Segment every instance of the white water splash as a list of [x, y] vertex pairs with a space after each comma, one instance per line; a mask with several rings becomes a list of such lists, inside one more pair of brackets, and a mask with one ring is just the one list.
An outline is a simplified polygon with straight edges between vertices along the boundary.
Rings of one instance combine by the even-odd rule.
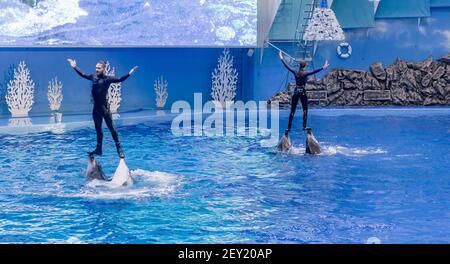
[[118, 184], [111, 184], [111, 182], [96, 180], [89, 181], [86, 186], [87, 188], [80, 194], [74, 196], [92, 199], [136, 199], [152, 197], [161, 197], [169, 195], [175, 192], [181, 184], [181, 177], [177, 175], [158, 171], [148, 171], [140, 169], [129, 171], [135, 181], [135, 185], [129, 188], [117, 188]]
[[104, 199], [108, 200], [123, 199], [137, 199], [150, 197], [154, 196], [152, 193], [150, 188], [110, 188], [109, 182], [102, 181], [96, 180], [92, 180], [94, 181], [89, 182], [87, 186], [88, 188], [78, 194], [68, 195], [64, 195], [70, 197], [78, 197], [92, 199]]
[[[124, 159], [120, 159], [119, 164], [111, 180], [112, 181], [98, 180], [96, 179], [89, 181], [87, 185], [90, 187], [97, 187], [102, 186], [110, 188], [128, 187], [132, 186], [133, 182], [130, 171]], [[88, 165], [86, 172], [87, 176], [93, 172], [96, 172], [98, 169], [94, 167], [97, 164], [89, 160]]]
[[178, 188], [181, 183], [181, 179], [176, 175], [168, 173], [156, 171], [148, 171], [138, 169], [130, 172], [135, 178], [143, 181], [147, 184], [152, 184], [153, 189], [153, 193], [159, 196], [169, 194], [174, 192]]
[[381, 244], [381, 240], [379, 238], [375, 237], [371, 237], [367, 239], [366, 244]]
[[340, 146], [324, 146], [323, 149], [323, 154], [326, 155], [332, 155], [341, 154], [347, 156], [361, 156], [377, 154], [384, 154], [388, 152], [380, 148], [361, 148], [355, 147], [357, 148], [352, 148]]
[[[331, 156], [340, 154], [346, 156], [362, 156], [380, 154], [384, 154], [388, 152], [380, 148], [359, 148], [357, 147], [353, 148], [341, 146], [333, 145], [321, 145], [322, 149], [322, 153], [317, 156]], [[305, 154], [305, 148], [304, 144], [299, 146], [292, 146], [288, 153], [296, 155], [301, 155]]]
[[127, 165], [126, 164], [124, 159], [120, 159], [119, 165], [116, 170], [112, 179], [110, 183], [112, 187], [132, 186], [131, 185], [133, 184], [133, 180], [132, 180], [130, 171]]
[[58, 26], [61, 26], [70, 23], [76, 23], [79, 17], [88, 15], [88, 13], [79, 6], [79, 0], [47, 0], [38, 3], [35, 7], [31, 7], [25, 4], [18, 2], [13, 2], [0, 8], [0, 35], [15, 37], [20, 37], [29, 36], [49, 30]]
[[75, 236], [72, 236], [70, 237], [66, 240], [67, 245], [68, 244], [83, 244], [83, 242], [79, 237]]

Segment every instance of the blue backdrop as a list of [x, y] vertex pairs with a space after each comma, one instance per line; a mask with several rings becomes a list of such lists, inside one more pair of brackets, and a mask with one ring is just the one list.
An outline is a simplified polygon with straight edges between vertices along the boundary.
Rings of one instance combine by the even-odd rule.
[[[154, 80], [162, 74], [169, 83], [169, 98], [166, 106], [170, 107], [174, 100], [185, 100], [192, 102], [194, 92], [203, 92], [203, 100], [210, 100], [211, 74], [223, 49], [193, 49], [183, 48], [139, 49], [123, 48], [119, 49], [99, 48], [1, 48], [0, 53], [0, 85], [6, 81], [5, 76], [11, 64], [17, 65], [22, 60], [26, 61], [36, 85], [35, 100], [31, 115], [48, 114], [47, 87], [49, 80], [56, 76], [63, 82], [64, 101], [61, 110], [66, 113], [89, 113], [91, 110], [89, 82], [80, 78], [69, 66], [66, 59], [70, 57], [77, 59], [79, 65], [84, 71], [93, 72], [95, 63], [100, 59], [109, 60], [116, 69], [117, 75], [126, 74], [133, 65], [140, 65], [139, 71], [123, 84], [123, 100], [120, 111], [132, 110], [141, 108], [150, 109], [155, 108]], [[352, 45], [353, 53], [348, 59], [340, 59], [336, 53], [337, 42], [319, 42], [313, 65], [320, 67], [326, 58], [330, 61], [331, 67], [366, 69], [374, 62], [381, 62], [386, 66], [392, 63], [398, 57], [413, 61], [421, 61], [431, 55], [436, 59], [450, 53], [450, 8], [431, 8], [431, 17], [422, 18], [419, 25], [416, 18], [376, 19], [374, 28], [345, 30], [347, 41]], [[285, 89], [286, 85], [292, 78], [279, 61], [277, 51], [272, 48], [266, 48], [260, 62], [262, 50], [257, 50], [252, 57], [247, 56], [248, 49], [231, 49], [239, 75], [237, 99], [250, 100], [266, 100], [278, 91]], [[294, 55], [292, 44], [279, 44], [283, 49]], [[3, 94], [0, 100], [3, 110], [0, 115], [9, 115], [4, 106], [5, 100]], [[327, 72], [322, 72], [316, 76], [320, 77]]]
[[[163, 48], [159, 49], [129, 48], [121, 48], [117, 49], [109, 48], [1, 48], [0, 56], [0, 82], [4, 83], [7, 79], [5, 75], [11, 64], [18, 65], [20, 61], [25, 61], [31, 72], [31, 76], [35, 84], [35, 103], [29, 115], [47, 114], [50, 112], [47, 99], [47, 88], [49, 80], [56, 76], [63, 84], [63, 93], [64, 99], [60, 110], [65, 113], [87, 113], [91, 111], [90, 92], [90, 82], [78, 76], [67, 62], [67, 58], [75, 58], [80, 68], [86, 72], [91, 73], [95, 71], [95, 63], [99, 60], [108, 60], [116, 69], [116, 75], [120, 76], [127, 73], [135, 65], [139, 66], [138, 72], [122, 84], [122, 103], [120, 111], [134, 110], [142, 108], [147, 109], [155, 108], [155, 96], [153, 87], [155, 79], [162, 75], [169, 83], [168, 91], [169, 95], [166, 107], [170, 108], [172, 102], [178, 100], [193, 101], [193, 93], [198, 92], [203, 93], [203, 100], [209, 100], [211, 88], [211, 74], [217, 64], [223, 49], [191, 49]], [[234, 64], [239, 74], [237, 98], [241, 99], [243, 95], [243, 88], [245, 82], [251, 82], [251, 75], [243, 71], [252, 70], [251, 58], [246, 55], [247, 49], [230, 49], [234, 59]], [[10, 115], [4, 106], [5, 102], [4, 95], [0, 100], [3, 105], [2, 115]]]

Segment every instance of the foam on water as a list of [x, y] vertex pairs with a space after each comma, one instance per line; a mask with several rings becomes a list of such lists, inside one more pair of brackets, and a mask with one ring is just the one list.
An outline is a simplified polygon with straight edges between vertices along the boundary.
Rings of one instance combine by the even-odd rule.
[[181, 184], [181, 179], [176, 175], [168, 173], [156, 171], [147, 171], [139, 169], [131, 171], [131, 175], [137, 179], [141, 180], [147, 184], [152, 184], [153, 189], [153, 193], [157, 195], [162, 195], [169, 194], [175, 191], [177, 187]]
[[76, 197], [92, 199], [104, 199], [108, 200], [121, 199], [136, 199], [152, 197], [153, 196], [151, 188], [146, 187], [140, 188], [125, 188], [121, 189], [111, 188], [108, 182], [102, 182], [95, 180], [86, 185], [87, 188], [78, 193], [70, 195], [62, 195], [69, 197]]
[[381, 244], [381, 240], [379, 238], [375, 237], [371, 237], [367, 239], [366, 244]]
[[113, 187], [117, 187], [130, 186], [134, 183], [131, 177], [130, 171], [127, 165], [126, 164], [124, 159], [120, 159], [119, 165], [116, 170], [112, 179], [110, 183]]
[[323, 154], [326, 155], [334, 155], [339, 154], [347, 156], [361, 156], [379, 154], [384, 154], [388, 152], [380, 148], [362, 148], [354, 147], [354, 148], [335, 145], [333, 146], [322, 146]]
[[19, 37], [30, 36], [39, 33], [70, 23], [75, 23], [79, 17], [88, 15], [88, 13], [79, 6], [79, 0], [47, 0], [38, 3], [35, 7], [31, 7], [18, 1], [14, 2], [10, 1], [0, 8], [0, 34], [1, 35], [13, 37]]
[[[334, 155], [338, 155], [338, 154], [346, 156], [362, 156], [378, 154], [384, 154], [388, 152], [380, 148], [369, 148], [347, 147], [336, 145], [321, 145], [322, 149], [322, 153], [318, 155], [330, 156]], [[298, 146], [292, 146], [288, 153], [296, 155], [301, 155], [305, 154], [305, 145], [300, 145]]]
[[124, 199], [122, 198], [133, 199], [151, 197], [161, 197], [174, 193], [181, 184], [181, 177], [170, 173], [155, 171], [148, 171], [140, 169], [130, 171], [132, 177], [135, 181], [135, 185], [131, 187], [126, 187], [118, 188], [118, 185], [111, 182], [96, 180], [89, 181], [84, 189], [78, 194], [73, 195], [76, 196], [93, 199]]

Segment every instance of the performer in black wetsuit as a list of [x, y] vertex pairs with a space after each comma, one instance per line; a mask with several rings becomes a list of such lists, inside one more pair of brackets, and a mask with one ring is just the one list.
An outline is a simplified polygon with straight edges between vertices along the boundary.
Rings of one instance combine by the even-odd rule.
[[286, 137], [288, 135], [291, 129], [292, 123], [297, 106], [300, 99], [302, 105], [303, 111], [303, 130], [308, 130], [311, 129], [307, 127], [308, 102], [305, 85], [306, 87], [307, 77], [321, 71], [329, 66], [328, 61], [325, 61], [324, 65], [320, 68], [310, 72], [305, 71], [307, 65], [305, 61], [300, 61], [300, 66], [298, 71], [293, 68], [287, 64], [283, 57], [281, 50], [279, 56], [282, 62], [287, 69], [294, 74], [296, 81], [296, 86], [291, 102], [291, 109], [289, 119], [288, 127], [285, 133]]
[[102, 142], [103, 138], [102, 125], [103, 118], [107, 126], [110, 131], [115, 142], [118, 154], [120, 158], [125, 158], [119, 141], [118, 134], [112, 120], [112, 116], [108, 106], [107, 97], [109, 86], [113, 83], [117, 83], [125, 81], [128, 77], [136, 71], [138, 67], [135, 67], [126, 75], [119, 78], [105, 75], [106, 63], [101, 61], [96, 64], [96, 74], [86, 74], [77, 67], [76, 61], [72, 59], [68, 59], [70, 64], [80, 76], [88, 80], [92, 81], [92, 89], [91, 91], [94, 103], [93, 112], [93, 120], [94, 120], [97, 137], [97, 145], [95, 151], [88, 152], [89, 155], [102, 155]]

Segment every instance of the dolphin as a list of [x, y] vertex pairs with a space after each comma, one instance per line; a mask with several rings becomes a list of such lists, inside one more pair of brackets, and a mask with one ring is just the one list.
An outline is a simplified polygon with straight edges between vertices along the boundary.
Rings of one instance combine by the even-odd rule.
[[105, 175], [100, 164], [97, 160], [95, 160], [93, 155], [90, 155], [88, 159], [88, 164], [86, 172], [86, 178], [87, 176], [88, 180], [92, 180], [96, 179], [98, 180], [109, 181], [109, 180]]
[[289, 138], [289, 134], [285, 133], [281, 139], [280, 140], [277, 146], [277, 149], [282, 152], [287, 152], [291, 149], [292, 145], [290, 140]]
[[88, 180], [97, 180], [104, 181], [108, 182], [108, 186], [112, 187], [131, 186], [133, 185], [133, 179], [131, 176], [131, 172], [126, 164], [124, 159], [120, 159], [119, 165], [116, 170], [113, 177], [109, 180], [104, 173], [100, 164], [97, 160], [95, 160], [93, 155], [89, 155], [88, 164], [86, 172], [86, 176]]
[[131, 176], [131, 172], [126, 164], [124, 159], [120, 159], [119, 165], [118, 166], [111, 180], [111, 184], [115, 186], [129, 186], [133, 185], [133, 180]]
[[306, 145], [305, 143], [306, 148], [305, 152], [308, 154], [316, 155], [321, 153], [322, 151], [319, 143], [312, 133], [312, 129], [308, 129], [307, 131], [306, 140]]

